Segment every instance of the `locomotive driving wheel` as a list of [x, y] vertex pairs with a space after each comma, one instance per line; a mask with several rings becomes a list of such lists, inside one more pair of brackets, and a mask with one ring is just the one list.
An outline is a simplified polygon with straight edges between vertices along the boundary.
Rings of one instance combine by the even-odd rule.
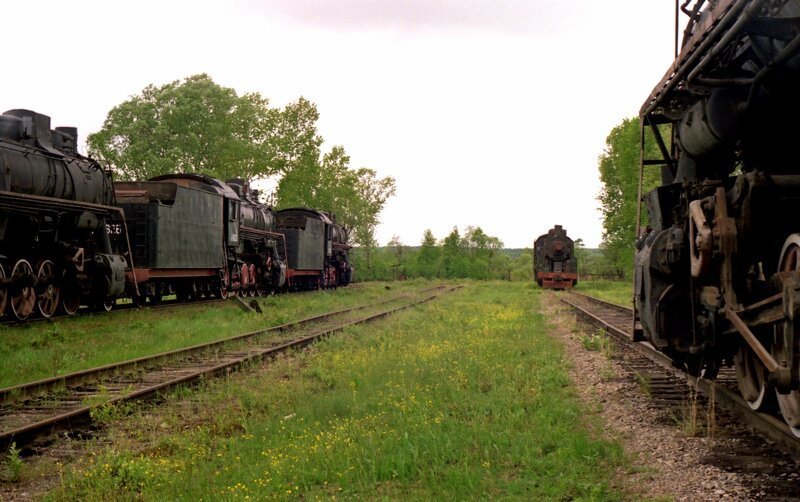
[[[788, 318], [775, 326], [774, 338], [771, 350], [772, 355], [778, 364], [793, 365], [792, 354], [800, 350], [800, 319]], [[800, 390], [795, 389], [786, 393], [776, 392], [778, 404], [784, 419], [791, 429], [794, 435], [800, 437]], [[800, 272], [800, 234], [791, 234], [784, 243], [779, 262], [779, 272]], [[791, 368], [793, 376], [798, 374], [798, 368]]]
[[33, 268], [29, 262], [24, 259], [20, 259], [15, 263], [10, 277], [17, 280], [21, 285], [12, 287], [10, 307], [13, 314], [18, 320], [24, 320], [28, 318], [33, 311], [36, 305], [36, 293], [32, 284], [26, 285], [33, 277]]
[[217, 297], [223, 300], [227, 298], [228, 294], [228, 288], [230, 281], [230, 276], [227, 267], [220, 272], [220, 276], [216, 284], [212, 288], [212, 294]]
[[56, 283], [55, 264], [50, 260], [44, 260], [39, 262], [37, 276], [37, 285], [36, 289], [38, 310], [43, 317], [48, 318], [55, 314], [61, 298], [61, 288]]
[[78, 311], [80, 307], [81, 300], [81, 296], [80, 292], [75, 289], [68, 289], [61, 292], [61, 306], [64, 312], [68, 315], [75, 315]]
[[768, 401], [768, 394], [767, 371], [763, 364], [748, 345], [742, 341], [740, 345], [739, 349], [734, 357], [734, 361], [739, 390], [742, 396], [752, 410], [757, 410], [765, 408]]

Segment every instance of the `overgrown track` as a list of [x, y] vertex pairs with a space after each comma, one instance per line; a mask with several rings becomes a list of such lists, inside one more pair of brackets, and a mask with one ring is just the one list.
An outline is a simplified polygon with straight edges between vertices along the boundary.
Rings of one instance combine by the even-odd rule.
[[13, 442], [19, 447], [41, 436], [68, 429], [89, 419], [93, 410], [152, 395], [172, 387], [196, 381], [210, 375], [224, 374], [251, 362], [274, 357], [289, 350], [303, 347], [344, 328], [382, 318], [392, 313], [430, 300], [461, 287], [439, 286], [393, 297], [379, 302], [328, 313], [226, 339], [19, 385], [0, 390], [0, 447], [5, 448]]
[[766, 436], [781, 445], [796, 457], [800, 457], [800, 440], [794, 436], [784, 422], [775, 416], [751, 410], [732, 385], [735, 380], [731, 369], [722, 369], [717, 379], [713, 381], [693, 376], [676, 367], [671, 359], [657, 350], [647, 342], [636, 342], [632, 341], [633, 319], [633, 310], [613, 304], [582, 294], [572, 292], [559, 298], [573, 308], [581, 317], [602, 328], [612, 336], [622, 350], [631, 350], [648, 361], [651, 366], [654, 364], [674, 377], [687, 389], [695, 390], [712, 399], [723, 409], [737, 416]]
[[[701, 443], [707, 447], [703, 463], [712, 464], [726, 472], [740, 473], [754, 500], [798, 500], [797, 474], [800, 443], [791, 433], [782, 420], [772, 416], [753, 412], [738, 395], [734, 369], [722, 369], [714, 382], [692, 376], [673, 366], [672, 361], [647, 343], [632, 341], [633, 313], [631, 309], [572, 292], [558, 297], [569, 306], [583, 319], [607, 332], [615, 348], [613, 358], [619, 361], [628, 374], [649, 397], [657, 409], [663, 410], [664, 419], [676, 425], [681, 424], [688, 433], [695, 434], [701, 431], [719, 440]], [[701, 465], [686, 465], [685, 469], [700, 469]], [[709, 498], [716, 498], [709, 492]]]

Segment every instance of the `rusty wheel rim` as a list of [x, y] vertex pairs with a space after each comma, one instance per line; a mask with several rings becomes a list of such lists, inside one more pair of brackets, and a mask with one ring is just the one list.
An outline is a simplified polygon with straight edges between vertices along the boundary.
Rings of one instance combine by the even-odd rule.
[[[10, 304], [12, 313], [18, 320], [24, 320], [28, 318], [33, 311], [36, 305], [36, 292], [32, 286], [26, 286], [18, 289], [12, 290]], [[33, 276], [33, 268], [29, 262], [24, 259], [20, 259], [15, 264], [11, 275], [12, 279], [20, 279]]]
[[78, 311], [80, 307], [81, 300], [81, 296], [79, 292], [74, 290], [72, 291], [62, 291], [62, 295], [61, 306], [64, 312], [68, 315], [75, 315]]
[[765, 406], [767, 391], [767, 373], [766, 369], [750, 348], [742, 343], [734, 358], [736, 374], [740, 392], [750, 408], [754, 410], [758, 410]]
[[48, 318], [55, 314], [60, 302], [61, 294], [60, 286], [57, 285], [55, 280], [56, 276], [54, 263], [50, 260], [43, 260], [38, 264], [37, 279], [37, 305], [39, 312], [43, 317]]
[[[774, 338], [770, 351], [777, 362], [786, 361], [789, 357], [793, 343], [797, 351], [798, 335], [798, 329], [793, 320], [786, 319], [783, 323], [777, 324], [774, 329]], [[795, 390], [782, 394], [776, 390], [776, 396], [781, 413], [785, 421], [792, 431], [794, 435], [800, 437], [800, 391]], [[785, 272], [800, 272], [800, 236], [794, 234], [787, 239], [780, 260], [779, 270]]]

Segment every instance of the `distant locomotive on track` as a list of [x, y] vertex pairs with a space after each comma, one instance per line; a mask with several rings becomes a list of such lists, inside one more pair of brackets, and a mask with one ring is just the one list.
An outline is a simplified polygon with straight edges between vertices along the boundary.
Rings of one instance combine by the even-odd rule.
[[539, 286], [550, 289], [569, 289], [576, 285], [578, 280], [577, 269], [577, 260], [574, 254], [574, 244], [560, 224], [554, 226], [548, 233], [540, 236], [534, 242], [534, 277]]

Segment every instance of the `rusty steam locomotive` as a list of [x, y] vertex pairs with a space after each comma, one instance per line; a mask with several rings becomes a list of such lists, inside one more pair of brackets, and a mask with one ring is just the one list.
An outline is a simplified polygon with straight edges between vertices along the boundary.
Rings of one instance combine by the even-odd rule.
[[574, 254], [574, 241], [567, 236], [567, 232], [560, 225], [556, 225], [546, 233], [540, 236], [534, 241], [534, 263], [533, 263], [535, 279], [539, 286], [548, 289], [570, 289], [576, 285], [578, 280], [577, 267], [577, 259]]
[[800, 158], [796, 152], [800, 128], [800, 0], [699, 0], [681, 5], [689, 19], [679, 55], [641, 108], [642, 145], [650, 128], [660, 152], [659, 159], [643, 158], [642, 166], [661, 165], [662, 185], [642, 197], [649, 215], [649, 230], [639, 233], [635, 266], [635, 336], [645, 338], [695, 372], [713, 376], [722, 365], [735, 364], [741, 394], [754, 410], [777, 400], [785, 421], [800, 437], [800, 221], [793, 217], [800, 212]]
[[277, 211], [257, 201], [257, 194], [242, 180], [220, 181], [202, 174], [180, 174], [161, 176], [145, 182], [112, 182], [111, 175], [95, 161], [76, 152], [76, 128], [50, 128], [50, 117], [26, 110], [12, 110], [0, 115], [0, 311], [22, 321], [35, 314], [48, 318], [59, 310], [74, 315], [82, 305], [109, 310], [117, 298], [127, 297], [138, 303], [159, 303], [164, 295], [176, 294], [180, 301], [209, 296], [224, 298], [230, 293], [254, 296], [284, 288], [302, 289], [348, 285], [352, 275], [345, 232], [330, 213], [307, 209]]

